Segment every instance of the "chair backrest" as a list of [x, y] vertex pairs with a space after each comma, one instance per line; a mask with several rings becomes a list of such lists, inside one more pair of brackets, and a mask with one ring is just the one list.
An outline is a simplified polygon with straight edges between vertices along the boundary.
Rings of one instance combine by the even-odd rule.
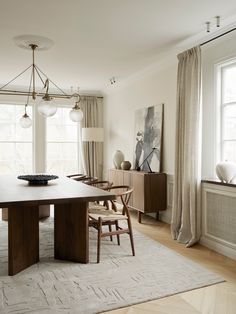
[[97, 180], [99, 181], [91, 182], [90, 181], [89, 185], [105, 190], [108, 190], [109, 192], [110, 189], [113, 184], [114, 183], [109, 181], [103, 180]]
[[81, 181], [86, 178], [86, 175], [82, 174], [71, 174], [73, 175], [68, 175], [67, 177], [77, 181]]
[[[125, 214], [129, 216], [128, 204], [134, 189], [132, 187], [124, 185], [120, 185], [118, 186], [114, 186], [110, 187], [110, 191], [114, 192], [116, 195], [116, 201], [121, 201], [122, 205], [123, 205], [122, 214]], [[116, 212], [117, 208], [116, 205], [114, 201], [111, 201], [112, 205], [112, 207]]]
[[98, 178], [97, 177], [87, 176], [85, 178], [80, 181], [88, 185], [91, 185], [89, 184], [94, 183], [98, 181]]

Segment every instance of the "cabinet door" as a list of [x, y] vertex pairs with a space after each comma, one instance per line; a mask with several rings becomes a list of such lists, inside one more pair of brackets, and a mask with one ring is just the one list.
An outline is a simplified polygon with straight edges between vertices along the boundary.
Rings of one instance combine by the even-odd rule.
[[110, 169], [109, 172], [109, 181], [113, 183], [113, 185], [123, 185], [123, 172], [122, 170]]
[[145, 212], [147, 213], [156, 212], [162, 210], [166, 210], [166, 174], [160, 173], [161, 174], [155, 173], [151, 173], [149, 174], [145, 174], [144, 177], [144, 190], [145, 208]]
[[132, 207], [139, 210], [140, 211], [144, 212], [144, 175], [143, 175], [139, 173], [133, 173], [133, 185], [134, 189], [133, 196], [133, 200]]

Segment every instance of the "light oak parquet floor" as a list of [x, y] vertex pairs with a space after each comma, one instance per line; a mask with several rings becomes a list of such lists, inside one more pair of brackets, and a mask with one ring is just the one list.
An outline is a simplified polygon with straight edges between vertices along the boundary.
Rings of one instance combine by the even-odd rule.
[[204, 288], [198, 289], [153, 301], [140, 304], [125, 308], [107, 312], [105, 313], [114, 314], [156, 314], [154, 313], [164, 314], [236, 314], [236, 261], [210, 250], [203, 246], [198, 244], [191, 248], [185, 248], [185, 246], [171, 239], [170, 230], [170, 226], [167, 224], [156, 220], [147, 216], [142, 217], [143, 223], [139, 225], [135, 214], [133, 214], [133, 227], [144, 234], [192, 260], [222, 276], [226, 281], [226, 282]]

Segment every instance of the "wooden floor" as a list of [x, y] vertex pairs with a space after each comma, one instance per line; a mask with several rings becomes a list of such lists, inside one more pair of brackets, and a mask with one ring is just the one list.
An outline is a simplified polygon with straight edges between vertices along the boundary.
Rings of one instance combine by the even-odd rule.
[[185, 246], [176, 242], [171, 239], [169, 225], [155, 220], [146, 216], [143, 219], [142, 224], [138, 224], [135, 216], [133, 216], [133, 227], [144, 234], [196, 262], [222, 276], [226, 281], [226, 282], [204, 288], [198, 289], [157, 300], [140, 304], [125, 308], [107, 312], [105, 313], [122, 314], [150, 314], [154, 313], [167, 314], [196, 314], [200, 313], [209, 314], [236, 314], [236, 261], [235, 261], [206, 248], [200, 245], [196, 245], [191, 248], [185, 248]]

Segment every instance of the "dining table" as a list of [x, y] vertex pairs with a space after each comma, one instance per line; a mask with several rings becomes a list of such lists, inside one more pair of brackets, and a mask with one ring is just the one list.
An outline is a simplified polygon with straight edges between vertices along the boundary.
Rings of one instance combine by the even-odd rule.
[[89, 202], [115, 199], [115, 194], [85, 184], [66, 177], [60, 177], [56, 180], [50, 181], [45, 185], [30, 185], [28, 182], [20, 180], [14, 175], [0, 175], [0, 208], [8, 208], [8, 274], [11, 276], [16, 274], [34, 264], [39, 262], [39, 205], [54, 204], [54, 259], [64, 260], [81, 263], [89, 263], [89, 237], [88, 210]]

